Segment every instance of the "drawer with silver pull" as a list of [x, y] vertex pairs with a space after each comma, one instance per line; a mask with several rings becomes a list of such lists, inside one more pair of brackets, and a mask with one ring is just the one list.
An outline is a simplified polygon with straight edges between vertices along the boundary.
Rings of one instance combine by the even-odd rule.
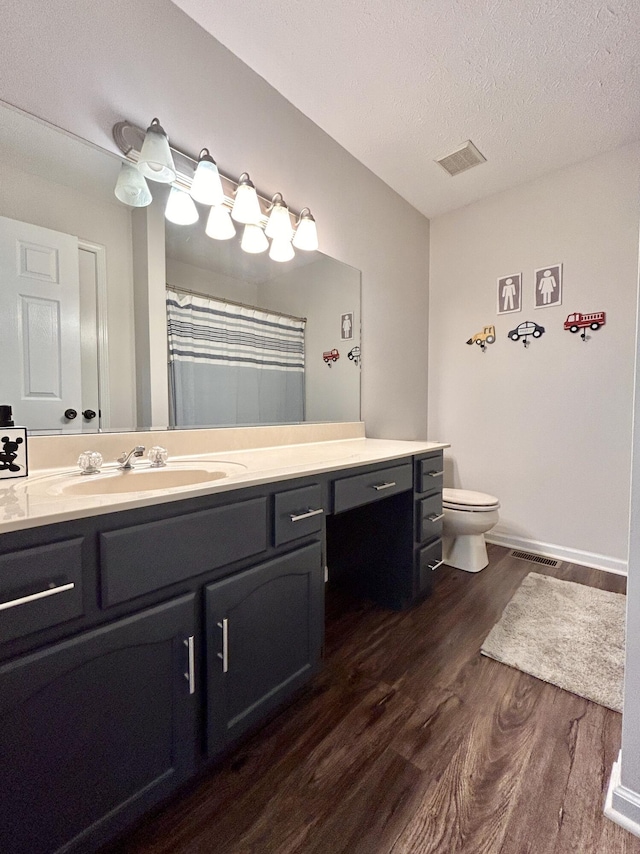
[[442, 494], [439, 490], [438, 492], [423, 499], [416, 502], [417, 512], [417, 535], [418, 542], [425, 542], [440, 537], [442, 532], [442, 524], [444, 517], [442, 506]]
[[325, 509], [322, 502], [322, 490], [320, 484], [312, 485], [279, 493], [274, 496], [274, 543], [276, 547], [294, 540], [323, 531]]
[[426, 493], [441, 490], [443, 485], [443, 457], [442, 452], [437, 452], [417, 461], [416, 480], [416, 491], [420, 493]]
[[423, 594], [431, 591], [436, 573], [443, 563], [442, 556], [442, 543], [440, 539], [420, 549], [418, 553], [418, 583], [419, 593]]
[[15, 639], [83, 615], [81, 559], [82, 536], [73, 539], [0, 555], [0, 643]]
[[412, 464], [408, 462], [388, 468], [379, 469], [368, 473], [335, 480], [333, 484], [334, 512], [338, 513], [379, 500], [412, 488]]

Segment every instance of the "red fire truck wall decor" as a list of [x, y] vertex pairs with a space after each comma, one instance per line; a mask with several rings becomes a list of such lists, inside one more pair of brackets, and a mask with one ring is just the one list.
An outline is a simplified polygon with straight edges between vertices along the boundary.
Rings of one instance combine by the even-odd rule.
[[584, 341], [588, 340], [587, 329], [597, 330], [606, 323], [606, 312], [599, 312], [585, 313], [575, 312], [568, 315], [564, 323], [564, 329], [574, 333], [576, 333], [582, 330], [580, 338]]
[[333, 364], [338, 360], [340, 356], [339, 351], [335, 348], [331, 349], [331, 350], [323, 352], [323, 359], [330, 369]]

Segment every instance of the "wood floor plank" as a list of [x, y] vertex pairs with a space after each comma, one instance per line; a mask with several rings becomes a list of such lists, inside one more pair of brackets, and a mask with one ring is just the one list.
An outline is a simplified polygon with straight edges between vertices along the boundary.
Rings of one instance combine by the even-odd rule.
[[324, 670], [295, 702], [219, 764], [211, 773], [152, 815], [108, 851], [113, 854], [405, 854], [640, 854], [640, 841], [603, 817], [604, 790], [620, 745], [620, 715], [479, 654], [481, 644], [526, 575], [533, 571], [623, 593], [625, 578], [567, 563], [547, 568], [514, 558], [507, 549], [490, 545], [490, 566], [474, 575], [443, 566], [433, 596], [407, 612], [393, 613], [335, 591], [328, 596]]
[[457, 851], [468, 851], [477, 854], [493, 854], [500, 851], [508, 820], [514, 806], [514, 793], [518, 787], [522, 767], [528, 762], [536, 732], [536, 704], [541, 688], [540, 682], [517, 673], [513, 690], [502, 696], [494, 696], [484, 713], [475, 717], [467, 735], [442, 775], [437, 778], [392, 849], [393, 854], [450, 854]]

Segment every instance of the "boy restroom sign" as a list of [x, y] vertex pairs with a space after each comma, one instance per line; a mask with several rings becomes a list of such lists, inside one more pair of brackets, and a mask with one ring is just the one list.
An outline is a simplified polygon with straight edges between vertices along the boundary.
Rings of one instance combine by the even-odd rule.
[[517, 312], [521, 311], [522, 305], [522, 273], [502, 277], [497, 280], [497, 313], [500, 314]]
[[349, 312], [341, 315], [341, 340], [349, 340], [353, 338], [353, 312]]
[[537, 269], [534, 274], [535, 280], [535, 308], [541, 308], [562, 304], [562, 264], [555, 264]]

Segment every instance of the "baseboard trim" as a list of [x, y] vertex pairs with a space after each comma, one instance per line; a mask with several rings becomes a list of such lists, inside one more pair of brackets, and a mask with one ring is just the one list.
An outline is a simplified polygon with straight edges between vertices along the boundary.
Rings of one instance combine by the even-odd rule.
[[621, 785], [621, 751], [613, 765], [605, 802], [604, 813], [606, 817], [636, 836], [640, 838], [640, 795], [627, 789]]
[[528, 551], [542, 556], [586, 566], [620, 575], [627, 575], [628, 562], [605, 555], [567, 548], [526, 538], [505, 535], [491, 531], [485, 537], [487, 542], [513, 549]]

